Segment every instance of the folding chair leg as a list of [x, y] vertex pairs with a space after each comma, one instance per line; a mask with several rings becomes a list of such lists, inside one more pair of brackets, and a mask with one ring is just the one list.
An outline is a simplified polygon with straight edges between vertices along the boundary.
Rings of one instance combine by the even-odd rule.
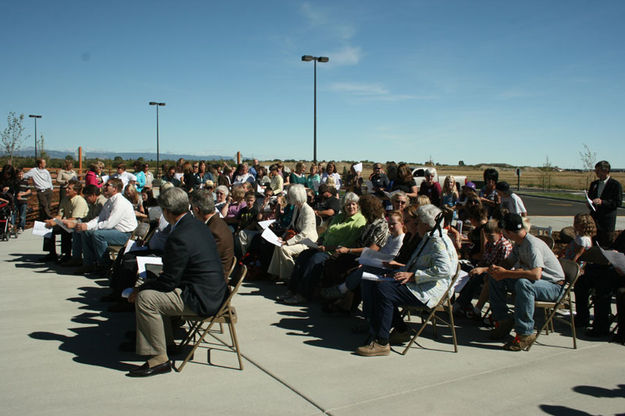
[[405, 348], [402, 353], [402, 355], [405, 355], [409, 349], [416, 340], [421, 334], [427, 325], [427, 324], [435, 313], [434, 309], [427, 318], [423, 322], [420, 328], [417, 333], [413, 336], [408, 344]]
[[194, 346], [177, 370], [180, 373], [186, 364], [193, 356], [195, 352], [199, 346], [204, 340], [207, 334], [208, 334], [214, 323], [214, 321], [208, 325], [208, 326], [202, 333], [202, 334], [199, 339], [195, 342]]
[[454, 347], [454, 352], [456, 353], [458, 352], [457, 341], [453, 312], [453, 305], [450, 304], [448, 308], [451, 327], [452, 336]]
[[236, 352], [239, 365], [239, 370], [243, 370], [243, 365], [241, 355], [240, 353], [238, 340], [236, 332], [235, 325], [231, 322], [229, 323], [229, 327], [232, 344], [232, 347], [235, 351]]

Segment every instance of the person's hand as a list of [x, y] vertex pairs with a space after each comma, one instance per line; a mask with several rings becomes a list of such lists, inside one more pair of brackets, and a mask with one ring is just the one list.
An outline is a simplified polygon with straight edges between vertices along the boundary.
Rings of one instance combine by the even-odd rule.
[[598, 206], [602, 204], [602, 200], [600, 198], [596, 198], [592, 200], [593, 204], [597, 206]]
[[85, 223], [79, 223], [81, 224], [76, 224], [75, 229], [78, 231], [86, 231], [87, 229], [87, 224]]
[[470, 271], [468, 275], [473, 276], [485, 273], [489, 269], [486, 267], [476, 267]]
[[128, 302], [131, 303], [135, 303], [138, 293], [138, 291], [136, 289], [132, 291], [128, 298]]
[[46, 228], [51, 228], [55, 225], [55, 221], [53, 219], [49, 219], [44, 221], [46, 226]]
[[319, 245], [318, 248], [321, 252], [325, 252], [327, 250], [325, 246], [321, 245]]
[[505, 275], [506, 269], [500, 266], [492, 265], [491, 265], [488, 270], [489, 273], [491, 277], [492, 277], [496, 280], [501, 280], [505, 278]]
[[341, 247], [343, 246], [336, 248], [335, 252], [339, 254], [345, 254], [350, 252], [350, 249], [346, 247]]
[[404, 266], [404, 265], [394, 260], [390, 260], [392, 261], [384, 262], [382, 263], [384, 267], [389, 268], [398, 268]]
[[393, 276], [393, 278], [397, 281], [402, 284], [406, 284], [407, 283], [413, 279], [414, 275], [412, 272], [396, 272]]

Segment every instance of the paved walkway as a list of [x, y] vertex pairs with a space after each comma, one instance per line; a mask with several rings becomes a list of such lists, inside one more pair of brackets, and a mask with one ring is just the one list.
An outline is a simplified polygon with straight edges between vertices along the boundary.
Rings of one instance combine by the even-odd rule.
[[364, 338], [349, 329], [359, 322], [356, 318], [325, 315], [317, 304], [300, 307], [281, 306], [272, 300], [284, 289], [268, 283], [247, 282], [235, 302], [240, 318], [238, 331], [244, 357], [244, 372], [233, 369], [237, 363], [233, 353], [217, 349], [211, 350], [212, 365], [207, 365], [207, 350], [198, 351], [183, 373], [173, 373], [145, 379], [133, 379], [123, 376], [128, 368], [141, 362], [132, 354], [117, 352], [117, 346], [134, 324], [132, 313], [109, 314], [98, 298], [107, 292], [102, 281], [70, 275], [61, 268], [49, 268], [35, 260], [41, 255], [41, 239], [26, 233], [15, 240], [0, 243], [0, 398], [2, 415], [36, 415], [132, 414], [136, 416], [161, 414], [272, 415], [413, 415], [418, 414], [441, 415], [529, 415], [540, 414], [567, 415], [610, 415], [625, 411], [624, 346], [580, 339], [574, 351], [568, 330], [542, 337], [530, 352], [507, 352], [486, 338], [486, 330], [465, 321], [458, 321], [459, 352], [454, 355], [448, 332], [441, 329], [438, 341], [432, 339], [430, 329], [421, 343], [426, 349], [415, 347], [405, 357], [395, 352], [388, 357], [362, 358], [351, 353]]

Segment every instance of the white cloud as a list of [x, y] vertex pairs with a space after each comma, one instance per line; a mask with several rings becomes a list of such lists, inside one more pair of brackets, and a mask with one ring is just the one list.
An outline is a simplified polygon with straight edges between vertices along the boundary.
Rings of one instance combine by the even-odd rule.
[[331, 62], [336, 65], [355, 65], [359, 63], [363, 55], [360, 47], [348, 46], [343, 47], [343, 48], [333, 52], [327, 52]]
[[330, 85], [330, 89], [337, 92], [344, 93], [366, 100], [391, 101], [396, 101], [418, 99], [433, 99], [433, 96], [420, 96], [405, 94], [395, 94], [388, 90], [384, 85], [377, 83], [372, 83], [370, 84], [362, 83], [338, 82]]

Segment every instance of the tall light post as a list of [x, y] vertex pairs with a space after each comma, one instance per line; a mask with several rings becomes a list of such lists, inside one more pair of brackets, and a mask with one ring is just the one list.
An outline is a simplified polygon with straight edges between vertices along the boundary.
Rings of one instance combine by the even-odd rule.
[[159, 106], [164, 106], [167, 104], [164, 102], [154, 102], [153, 101], [149, 102], [150, 107], [151, 106], [156, 106], [156, 134], [157, 156], [157, 165], [156, 178], [160, 177], [159, 176], [160, 160], [159, 137]]
[[317, 140], [316, 133], [317, 129], [316, 112], [316, 66], [317, 62], [324, 62], [324, 63], [329, 61], [329, 57], [316, 57], [309, 55], [305, 55], [300, 59], [306, 62], [310, 61], [314, 61], [314, 155], [313, 157], [315, 165], [317, 162]]
[[35, 160], [36, 160], [38, 155], [37, 148], [37, 119], [42, 118], [42, 116], [40, 115], [36, 115], [33, 114], [29, 115], [29, 117], [34, 119], [35, 135]]

